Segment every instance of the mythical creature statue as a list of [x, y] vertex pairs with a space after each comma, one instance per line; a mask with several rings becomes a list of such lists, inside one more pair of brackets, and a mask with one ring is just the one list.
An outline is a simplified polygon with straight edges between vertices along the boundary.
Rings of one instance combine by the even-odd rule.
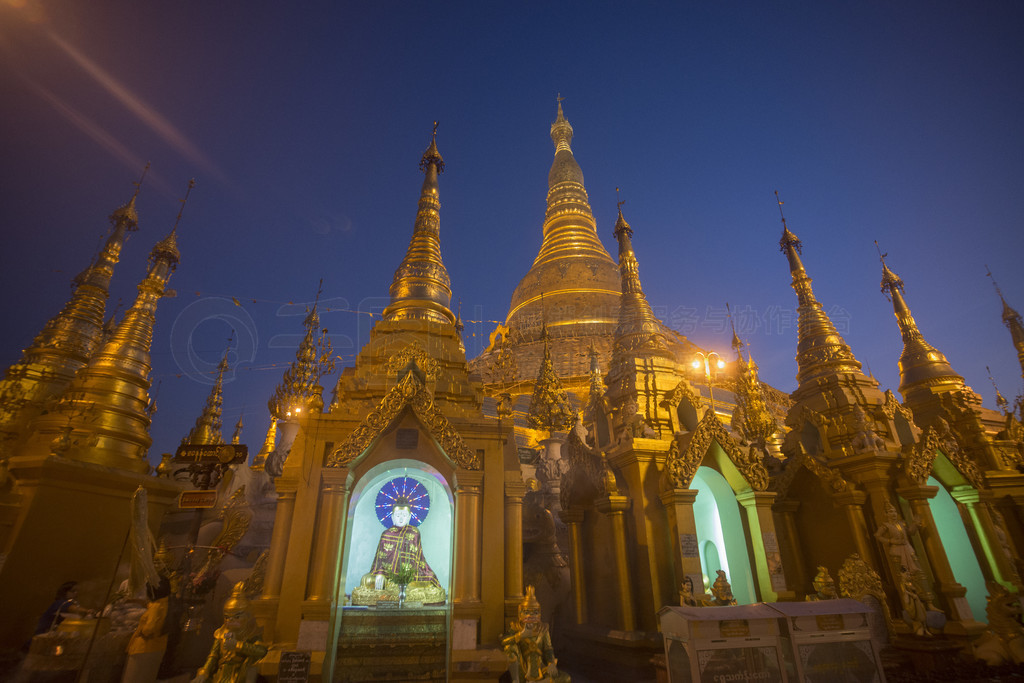
[[552, 512], [541, 505], [537, 499], [536, 492], [526, 495], [523, 506], [524, 583], [533, 585], [543, 608], [542, 621], [551, 624], [555, 622], [561, 606], [568, 600], [571, 590], [571, 582], [567, 558], [558, 544], [555, 520]]
[[1024, 628], [1019, 621], [1022, 610], [1020, 596], [1008, 592], [1002, 585], [992, 582], [989, 586], [989, 594], [986, 607], [989, 628], [974, 645], [974, 656], [992, 666], [997, 666], [1009, 662], [1020, 664], [1024, 663]]
[[731, 589], [731, 585], [727, 579], [726, 574], [724, 570], [716, 570], [717, 576], [712, 586], [711, 590], [713, 598], [712, 605], [717, 606], [736, 605], [737, 603], [734, 597]]
[[244, 594], [244, 583], [239, 582], [235, 586], [223, 609], [224, 624], [214, 632], [214, 642], [206, 662], [199, 670], [191, 683], [254, 683], [258, 674], [257, 663], [268, 653], [268, 648], [260, 640], [262, 633], [249, 609], [249, 603]]
[[813, 586], [816, 593], [805, 596], [807, 601], [815, 601], [833, 599], [839, 598], [835, 582], [825, 566], [818, 566], [818, 572], [813, 581]]

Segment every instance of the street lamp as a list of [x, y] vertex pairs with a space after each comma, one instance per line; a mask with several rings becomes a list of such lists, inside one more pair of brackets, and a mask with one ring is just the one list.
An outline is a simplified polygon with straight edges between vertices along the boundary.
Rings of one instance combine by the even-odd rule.
[[[703, 360], [704, 373], [709, 390], [710, 406], [713, 414], [715, 413], [713, 392], [712, 373], [712, 362], [716, 369], [724, 369], [725, 363], [715, 351], [706, 354], [699, 351], [695, 354], [700, 357], [692, 362], [692, 367], [699, 369]], [[712, 361], [712, 357], [717, 360]]]

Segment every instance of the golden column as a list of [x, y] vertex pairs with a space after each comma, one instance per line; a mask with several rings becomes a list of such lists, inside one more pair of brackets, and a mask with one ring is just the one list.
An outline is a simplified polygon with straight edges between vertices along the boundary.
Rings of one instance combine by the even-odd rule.
[[522, 504], [527, 488], [519, 472], [506, 472], [504, 521], [505, 541], [504, 546], [505, 572], [505, 618], [516, 616], [518, 606], [523, 596], [523, 556], [522, 533]]
[[345, 533], [346, 516], [345, 511], [348, 495], [345, 483], [348, 473], [347, 468], [329, 468], [321, 471], [322, 482], [319, 503], [318, 522], [311, 561], [309, 581], [307, 587], [307, 600], [330, 602], [333, 598], [340, 546]]
[[479, 603], [481, 595], [481, 502], [483, 479], [483, 472], [460, 469], [457, 474], [457, 549], [455, 573], [455, 603]]
[[772, 505], [777, 495], [775, 492], [749, 490], [735, 496], [746, 512], [750, 531], [750, 542], [753, 549], [759, 590], [762, 601], [769, 602], [795, 598], [795, 593], [787, 590], [786, 580], [781, 559], [781, 554], [772, 511]]
[[956, 581], [946, 553], [934, 521], [928, 501], [938, 493], [938, 486], [915, 486], [896, 489], [897, 494], [908, 501], [915, 519], [935, 585], [933, 589], [941, 595], [949, 611], [949, 620], [972, 624], [976, 623], [965, 597], [966, 589]]
[[980, 564], [986, 581], [996, 581], [1011, 591], [1014, 587], [1009, 559], [1001, 550], [993, 519], [986, 504], [992, 496], [990, 491], [980, 491], [969, 485], [955, 487], [951, 492], [952, 496], [969, 515], [970, 525], [982, 550], [985, 561]]
[[781, 545], [787, 548], [791, 556], [791, 561], [786, 565], [790, 576], [788, 586], [795, 593], [805, 593], [811, 588], [810, 581], [805, 570], [805, 558], [796, 523], [796, 513], [800, 505], [800, 501], [790, 500], [778, 501], [773, 504], [773, 509], [780, 517], [783, 527], [783, 533], [780, 539]]
[[629, 508], [630, 502], [628, 496], [616, 495], [609, 495], [596, 501], [596, 506], [599, 511], [609, 516], [612, 526], [617, 590], [619, 598], [619, 609], [620, 615], [619, 628], [624, 631], [636, 631], [636, 620], [632, 594], [633, 587], [629, 571], [629, 560], [626, 539], [624, 511]]
[[278, 498], [269, 554], [269, 559], [263, 594], [263, 599], [278, 599], [280, 595], [295, 504], [298, 482], [294, 480], [289, 480], [279, 477], [275, 482]]
[[568, 527], [570, 558], [570, 567], [573, 596], [573, 620], [576, 625], [586, 623], [588, 618], [586, 589], [584, 577], [581, 526], [584, 516], [584, 510], [580, 508], [562, 509], [559, 514], [562, 520]]
[[693, 511], [693, 504], [699, 492], [695, 489], [672, 488], [662, 492], [659, 497], [665, 507], [669, 525], [674, 543], [673, 557], [675, 572], [676, 589], [680, 590], [686, 576], [695, 577], [693, 592], [698, 595], [704, 591], [699, 555], [695, 517]]

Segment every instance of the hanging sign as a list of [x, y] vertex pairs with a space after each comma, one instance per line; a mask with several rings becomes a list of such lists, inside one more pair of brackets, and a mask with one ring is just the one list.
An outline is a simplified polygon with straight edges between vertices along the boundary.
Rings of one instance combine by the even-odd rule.
[[198, 509], [213, 508], [217, 500], [217, 490], [192, 490], [190, 491], [184, 491], [179, 495], [178, 507], [182, 509]]
[[195, 445], [185, 444], [178, 447], [173, 461], [177, 463], [198, 464], [222, 464], [227, 465], [245, 463], [248, 459], [248, 450], [246, 445], [238, 444]]

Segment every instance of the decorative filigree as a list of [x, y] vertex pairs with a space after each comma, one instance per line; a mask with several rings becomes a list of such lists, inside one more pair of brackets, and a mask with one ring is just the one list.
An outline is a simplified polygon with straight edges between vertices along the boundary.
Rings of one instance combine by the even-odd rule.
[[409, 372], [388, 392], [376, 407], [349, 436], [346, 440], [331, 452], [327, 465], [331, 467], [345, 467], [367, 449], [394, 421], [405, 407], [409, 406], [444, 451], [457, 465], [466, 469], [477, 470], [481, 467], [480, 457], [467, 446], [458, 433], [435, 405], [425, 386], [415, 372]]
[[681, 455], [682, 459], [688, 462], [693, 460], [702, 461], [712, 441], [717, 441], [754, 491], [763, 491], [768, 487], [769, 476], [766, 468], [757, 456], [742, 449], [731, 437], [714, 412], [709, 409], [705, 414], [687, 447], [686, 452]]
[[439, 363], [428, 355], [424, 349], [418, 345], [409, 345], [389, 356], [386, 365], [387, 370], [390, 375], [399, 375], [413, 364], [422, 371], [427, 381], [431, 381], [436, 378], [439, 367]]
[[918, 442], [909, 450], [909, 454], [904, 463], [903, 472], [909, 480], [919, 485], [924, 485], [931, 474], [934, 461], [937, 456], [939, 445], [939, 437], [934, 427], [929, 425], [922, 433]]
[[684, 400], [698, 412], [702, 403], [699, 395], [694, 390], [687, 380], [681, 380], [673, 389], [666, 393], [660, 404], [663, 407], [674, 411], [680, 404]]
[[885, 393], [885, 401], [880, 408], [889, 420], [893, 420], [896, 414], [899, 414], [910, 423], [913, 423], [913, 417], [912, 412], [897, 400], [894, 393], [891, 389], [887, 389]]
[[269, 563], [269, 550], [264, 550], [257, 558], [251, 570], [249, 576], [243, 581], [243, 589], [245, 594], [250, 600], [255, 599], [262, 594], [266, 573], [267, 567]]
[[941, 417], [937, 417], [932, 426], [936, 435], [936, 446], [946, 457], [955, 468], [976, 488], [980, 488], [983, 484], [982, 475], [976, 463], [968, 457], [959, 440], [947, 421]]
[[854, 488], [842, 476], [838, 471], [824, 464], [801, 449], [800, 454], [786, 461], [783, 471], [772, 480], [772, 489], [784, 497], [800, 469], [805, 467], [822, 481], [825, 491], [831, 496], [848, 491]]
[[568, 396], [554, 370], [549, 347], [547, 331], [543, 330], [544, 352], [536, 380], [533, 394], [529, 408], [529, 422], [532, 427], [552, 432], [565, 430], [571, 423], [574, 413]]
[[893, 624], [887, 601], [879, 574], [870, 567], [858, 554], [854, 553], [845, 560], [838, 573], [839, 587], [841, 597], [854, 599], [863, 602], [869, 596], [875, 599], [881, 607], [886, 624], [887, 631], [891, 636], [894, 632]]
[[[700, 464], [703, 454], [697, 457], [684, 458], [681, 453], [678, 440], [672, 439], [666, 461], [666, 475], [668, 484], [672, 488], [688, 488]], [[687, 448], [687, 454], [693, 456], [692, 451]]]

